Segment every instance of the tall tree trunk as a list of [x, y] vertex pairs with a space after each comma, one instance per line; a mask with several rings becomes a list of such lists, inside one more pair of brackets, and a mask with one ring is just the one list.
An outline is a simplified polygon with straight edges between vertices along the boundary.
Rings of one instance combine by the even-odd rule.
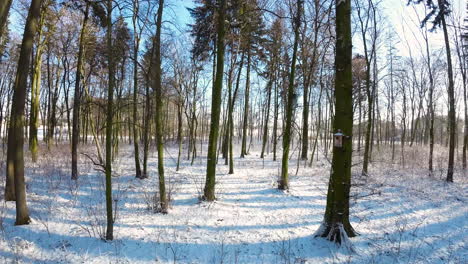
[[273, 161], [276, 161], [277, 155], [277, 137], [278, 122], [279, 108], [278, 89], [278, 84], [276, 80], [275, 79], [274, 86], [274, 98], [275, 100], [274, 105], [274, 109], [273, 128], [272, 134], [273, 146]]
[[265, 151], [268, 140], [268, 133], [269, 119], [270, 113], [271, 97], [271, 93], [273, 81], [273, 76], [270, 76], [267, 85], [267, 98], [265, 116], [264, 126], [263, 131], [262, 144], [262, 148], [260, 158], [264, 158]]
[[132, 19], [134, 32], [134, 44], [133, 57], [134, 61], [133, 68], [133, 113], [133, 120], [132, 124], [133, 132], [134, 154], [135, 162], [135, 174], [136, 178], [143, 178], [140, 165], [139, 152], [139, 136], [137, 123], [138, 119], [137, 109], [138, 103], [138, 55], [140, 40], [139, 34], [137, 32], [137, 23], [139, 8], [139, 1], [133, 1], [134, 7]]
[[106, 205], [107, 219], [106, 240], [113, 240], [113, 225], [114, 221], [113, 217], [112, 200], [112, 150], [113, 128], [113, 100], [115, 81], [115, 66], [112, 52], [113, 48], [112, 43], [112, 0], [107, 0], [107, 29], [108, 73], [108, 91], [107, 106], [106, 129], [106, 146], [105, 169]]
[[243, 122], [242, 131], [242, 139], [241, 152], [241, 156], [239, 157], [243, 158], [248, 154], [247, 147], [247, 134], [248, 124], [249, 112], [250, 90], [250, 77], [251, 57], [251, 50], [247, 51], [247, 67], [246, 71], [247, 71], [244, 102]]
[[289, 152], [292, 130], [293, 106], [294, 108], [295, 98], [296, 96], [294, 87], [295, 73], [297, 54], [299, 39], [299, 30], [301, 22], [301, 16], [303, 0], [297, 0], [297, 12], [296, 16], [294, 20], [294, 39], [293, 54], [291, 64], [291, 68], [289, 78], [288, 95], [286, 105], [286, 120], [285, 127], [283, 135], [283, 153], [282, 162], [281, 179], [280, 177], [278, 188], [282, 190], [287, 190], [289, 187], [288, 166], [289, 158]]
[[224, 56], [225, 18], [226, 0], [219, 0], [218, 15], [217, 44], [217, 57], [215, 81], [213, 87], [212, 96], [211, 119], [208, 148], [207, 161], [207, 171], [203, 199], [209, 201], [213, 201], [215, 198], [215, 185], [216, 163], [216, 157], [219, 121], [220, 117], [220, 110], [221, 104], [224, 68]]
[[15, 225], [20, 225], [29, 224], [30, 220], [26, 199], [26, 193], [24, 173], [24, 155], [23, 151], [24, 141], [25, 107], [27, 85], [27, 81], [34, 36], [37, 30], [40, 17], [40, 12], [42, 0], [32, 0], [29, 10], [24, 31], [16, 75], [16, 78], [14, 87], [8, 136], [7, 159], [7, 172], [5, 192], [5, 201], [16, 200], [16, 220]]
[[[454, 164], [456, 126], [455, 100], [454, 95], [454, 87], [453, 70], [451, 57], [450, 44], [447, 27], [445, 19], [445, 15], [441, 16], [441, 20], [444, 36], [446, 53], [447, 59], [448, 85], [449, 113], [448, 111], [449, 127], [449, 154], [447, 175], [446, 182], [453, 182]], [[442, 4], [442, 0], [438, 0], [439, 9], [446, 6]], [[447, 10], [443, 10], [442, 13]]]
[[336, 0], [336, 42], [335, 65], [336, 74], [335, 83], [335, 115], [333, 123], [333, 128], [335, 133], [340, 131], [344, 134], [343, 139], [342, 146], [333, 146], [332, 169], [328, 188], [326, 212], [325, 211], [324, 221], [315, 235], [324, 237], [339, 244], [347, 242], [348, 237], [352, 237], [356, 235], [349, 221], [349, 194], [351, 183], [352, 140], [351, 138], [353, 126], [352, 85], [352, 49], [351, 26], [351, 0]]
[[156, 119], [156, 140], [158, 156], [159, 189], [161, 212], [163, 213], [167, 213], [168, 207], [168, 203], [165, 186], [164, 169], [164, 155], [163, 134], [162, 111], [163, 103], [162, 96], [161, 69], [161, 39], [162, 17], [163, 12], [164, 0], [159, 0], [159, 4], [157, 13], [156, 30], [155, 40], [153, 44], [154, 54], [154, 63], [152, 68], [152, 72], [154, 84], [155, 91], [156, 109], [155, 113]]
[[89, 11], [90, 5], [88, 1], [86, 4], [85, 11], [80, 36], [78, 56], [77, 61], [77, 65], [75, 81], [74, 96], [73, 112], [72, 137], [72, 172], [71, 179], [77, 180], [79, 176], [77, 162], [78, 164], [78, 144], [80, 133], [80, 128], [79, 124], [80, 120], [80, 114], [81, 94], [80, 85], [83, 79], [82, 69], [84, 53], [84, 46], [86, 29], [89, 15]]
[[37, 162], [38, 142], [39, 113], [40, 111], [40, 99], [41, 77], [42, 57], [44, 45], [42, 41], [43, 29], [46, 9], [44, 7], [41, 11], [38, 27], [37, 45], [36, 52], [34, 59], [32, 75], [31, 96], [31, 102], [29, 124], [29, 148], [31, 152], [32, 162]]
[[6, 33], [5, 28], [8, 17], [9, 12], [12, 2], [12, 0], [4, 0], [0, 2], [0, 39], [2, 39], [3, 35], [4, 34]]

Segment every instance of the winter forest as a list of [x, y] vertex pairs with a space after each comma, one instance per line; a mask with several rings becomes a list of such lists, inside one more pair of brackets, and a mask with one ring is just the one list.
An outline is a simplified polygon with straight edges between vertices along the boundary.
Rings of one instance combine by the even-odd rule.
[[468, 83], [468, 2], [464, 0], [0, 0], [0, 263], [468, 263]]

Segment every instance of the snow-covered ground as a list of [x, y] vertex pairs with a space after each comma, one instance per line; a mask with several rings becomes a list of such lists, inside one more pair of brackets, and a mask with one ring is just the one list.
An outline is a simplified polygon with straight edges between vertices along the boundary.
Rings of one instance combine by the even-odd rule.
[[[216, 191], [218, 201], [211, 203], [199, 202], [205, 175], [205, 157], [201, 156], [192, 167], [185, 159], [179, 172], [175, 172], [176, 147], [168, 147], [169, 151], [166, 157], [166, 176], [173, 202], [168, 215], [151, 212], [156, 187], [156, 160], [154, 154], [150, 157], [149, 168], [151, 172], [150, 179], [136, 180], [133, 173], [134, 160], [131, 146], [124, 146], [114, 165], [115, 175], [113, 181], [116, 216], [114, 242], [105, 242], [99, 238], [105, 233], [104, 176], [94, 170], [89, 161], [82, 157], [80, 168], [82, 173], [77, 183], [69, 180], [69, 146], [64, 144], [49, 151], [42, 149], [40, 161], [34, 165], [27, 158], [27, 180], [28, 204], [33, 221], [28, 226], [15, 226], [15, 202], [3, 202], [3, 182], [0, 192], [0, 263], [18, 262], [23, 263], [468, 263], [468, 177], [458, 169], [454, 184], [447, 184], [440, 178], [445, 176], [442, 169], [429, 178], [425, 169], [425, 150], [418, 147], [407, 150], [404, 169], [398, 161], [391, 164], [389, 150], [376, 153], [368, 178], [358, 176], [360, 164], [355, 165], [356, 172], [353, 181], [351, 205], [351, 221], [359, 236], [351, 239], [355, 252], [340, 248], [321, 238], [314, 238], [313, 234], [318, 228], [323, 217], [330, 166], [324, 156], [314, 162], [311, 168], [301, 165], [296, 176], [296, 159], [290, 160], [291, 188], [289, 192], [277, 191], [276, 185], [281, 163], [271, 161], [271, 154], [262, 160], [254, 149], [246, 159], [235, 158], [235, 175], [229, 175], [223, 160], [218, 166]], [[444, 155], [440, 154], [435, 157], [436, 166], [446, 167]], [[0, 179], [4, 182], [5, 160], [2, 156]]]

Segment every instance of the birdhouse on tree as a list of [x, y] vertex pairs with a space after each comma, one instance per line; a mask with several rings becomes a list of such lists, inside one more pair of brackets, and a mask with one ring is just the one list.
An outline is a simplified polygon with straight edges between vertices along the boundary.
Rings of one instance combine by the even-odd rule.
[[334, 134], [334, 147], [341, 148], [343, 147], [343, 139], [344, 135], [340, 129], [339, 130], [338, 128], [337, 133]]

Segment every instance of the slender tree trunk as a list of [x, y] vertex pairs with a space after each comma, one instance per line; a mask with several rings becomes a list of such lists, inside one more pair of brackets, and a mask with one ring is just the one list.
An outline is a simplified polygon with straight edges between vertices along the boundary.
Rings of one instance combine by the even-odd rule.
[[32, 74], [31, 97], [31, 102], [29, 124], [29, 148], [31, 152], [32, 160], [34, 163], [37, 161], [38, 143], [39, 111], [40, 113], [40, 98], [41, 78], [42, 58], [44, 43], [42, 42], [43, 28], [45, 18], [45, 14], [46, 10], [42, 8], [38, 28], [37, 44], [36, 53], [34, 57], [34, 61]]
[[268, 133], [269, 119], [270, 113], [271, 97], [271, 93], [273, 80], [271, 79], [274, 77], [270, 77], [267, 84], [267, 95], [266, 110], [264, 114], [265, 118], [263, 131], [262, 144], [262, 148], [260, 158], [264, 158], [265, 151], [268, 140]]
[[112, 0], [107, 0], [107, 28], [108, 72], [108, 91], [107, 106], [106, 129], [106, 147], [105, 170], [106, 203], [107, 219], [106, 240], [113, 240], [113, 225], [114, 221], [113, 217], [112, 200], [112, 150], [113, 128], [113, 116], [114, 112], [113, 107], [113, 100], [115, 81], [115, 68], [112, 51], [113, 50], [112, 41]]
[[301, 16], [303, 0], [297, 0], [297, 13], [294, 22], [295, 26], [294, 31], [295, 36], [294, 37], [293, 55], [292, 58], [289, 80], [288, 95], [286, 105], [287, 105], [286, 112], [286, 120], [285, 127], [283, 135], [283, 151], [282, 164], [281, 177], [279, 183], [278, 188], [282, 190], [287, 190], [289, 187], [288, 166], [289, 158], [289, 151], [291, 139], [292, 129], [292, 123], [294, 102], [296, 96], [294, 87], [295, 73], [297, 54], [299, 39], [299, 30], [301, 22]]
[[243, 119], [242, 140], [241, 153], [240, 157], [243, 158], [248, 154], [247, 148], [246, 143], [247, 145], [247, 134], [248, 124], [249, 112], [250, 90], [250, 74], [251, 58], [251, 54], [250, 50], [248, 51], [247, 52], [247, 67], [246, 72], [247, 70], [246, 83], [245, 89], [244, 106]]
[[218, 134], [218, 130], [220, 115], [220, 108], [221, 104], [224, 68], [224, 56], [225, 18], [226, 0], [219, 0], [218, 18], [217, 41], [217, 57], [215, 81], [213, 86], [212, 97], [211, 122], [210, 127], [207, 161], [207, 171], [203, 199], [209, 201], [215, 200], [215, 185], [216, 163], [216, 155]]
[[[447, 175], [446, 182], [453, 182], [454, 165], [455, 149], [456, 123], [455, 103], [454, 92], [454, 83], [452, 62], [451, 58], [450, 43], [447, 27], [445, 19], [445, 15], [441, 16], [441, 20], [444, 36], [446, 52], [447, 59], [448, 85], [449, 113], [448, 111], [449, 127], [449, 154]], [[445, 6], [442, 4], [442, 0], [438, 0], [439, 7]]]
[[83, 22], [80, 35], [79, 48], [77, 61], [77, 65], [75, 81], [74, 98], [73, 114], [72, 135], [72, 172], [71, 179], [77, 180], [79, 176], [77, 162], [78, 164], [78, 147], [80, 132], [80, 128], [79, 124], [80, 118], [80, 114], [81, 94], [80, 85], [83, 79], [82, 68], [84, 52], [84, 42], [89, 14], [90, 5], [87, 1], [86, 5]]
[[162, 112], [163, 102], [162, 98], [161, 67], [161, 40], [162, 18], [164, 4], [164, 0], [159, 0], [158, 13], [156, 24], [156, 31], [155, 40], [153, 45], [154, 53], [154, 62], [152, 69], [152, 75], [154, 83], [156, 104], [156, 109], [155, 113], [156, 119], [156, 140], [158, 156], [159, 189], [161, 212], [163, 213], [167, 213], [168, 207], [168, 202], [167, 198], [165, 185], [164, 164], [164, 154], [163, 133]]
[[276, 80], [275, 81], [275, 85], [274, 90], [275, 96], [274, 109], [273, 128], [272, 134], [273, 146], [273, 161], [276, 161], [277, 155], [277, 137], [278, 121], [279, 109], [278, 90], [278, 84]]
[[137, 113], [138, 107], [138, 55], [140, 40], [139, 35], [137, 32], [137, 23], [139, 8], [139, 1], [133, 1], [134, 6], [132, 19], [134, 32], [134, 42], [133, 57], [134, 61], [133, 68], [133, 113], [132, 111], [133, 117], [133, 122], [132, 122], [134, 150], [135, 166], [135, 174], [136, 178], [143, 178], [143, 177], [140, 165], [139, 152], [139, 133], [137, 124], [138, 118], [138, 111]]

